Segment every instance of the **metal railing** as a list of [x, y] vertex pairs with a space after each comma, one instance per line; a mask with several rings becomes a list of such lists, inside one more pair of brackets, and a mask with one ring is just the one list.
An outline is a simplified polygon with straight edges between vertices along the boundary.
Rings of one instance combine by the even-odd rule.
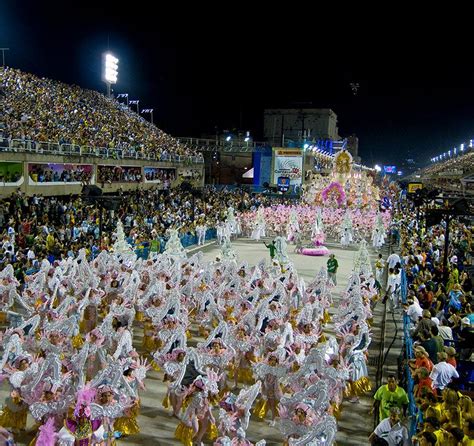
[[271, 146], [267, 143], [251, 141], [237, 140], [232, 140], [228, 141], [216, 138], [216, 139], [195, 138], [185, 137], [176, 138], [178, 142], [205, 152], [212, 152], [216, 151], [225, 152], [239, 152], [241, 153], [268, 150]]
[[[408, 360], [413, 359], [414, 357], [413, 342], [410, 332], [410, 320], [405, 311], [403, 317], [403, 327], [405, 347], [404, 354], [405, 363], [404, 368], [404, 372], [407, 385], [407, 393], [409, 400], [408, 411], [410, 423], [408, 427], [410, 435], [411, 436], [415, 435], [420, 420], [419, 416], [421, 415], [415, 402], [414, 389], [414, 381], [408, 365]], [[407, 295], [408, 285], [405, 270], [401, 269], [401, 299], [404, 305], [407, 301]]]
[[55, 142], [46, 142], [18, 139], [0, 140], [0, 151], [8, 152], [66, 156], [92, 156], [107, 159], [125, 159], [146, 160], [160, 162], [167, 162], [191, 164], [204, 164], [204, 159], [202, 155], [193, 156], [139, 151], [132, 149], [94, 147], [90, 146]]

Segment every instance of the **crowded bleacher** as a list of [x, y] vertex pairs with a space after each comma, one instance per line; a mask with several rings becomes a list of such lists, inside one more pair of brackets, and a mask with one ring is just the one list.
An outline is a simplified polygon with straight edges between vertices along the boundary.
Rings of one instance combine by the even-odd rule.
[[434, 162], [429, 166], [424, 169], [423, 168], [423, 172], [429, 175], [436, 175], [441, 173], [445, 174], [450, 173], [457, 175], [465, 175], [473, 172], [474, 168], [474, 152], [470, 150], [470, 152], [449, 158], [438, 162]]
[[[416, 444], [457, 445], [472, 444], [474, 412], [472, 405], [474, 386], [473, 350], [474, 346], [474, 327], [472, 267], [473, 261], [472, 224], [458, 220], [453, 221], [449, 239], [448, 258], [448, 270], [443, 270], [443, 263], [446, 229], [443, 225], [426, 226], [423, 221], [418, 222], [414, 213], [404, 208], [405, 217], [399, 216], [401, 225], [400, 260], [404, 267], [400, 272], [404, 277], [400, 282], [400, 289], [404, 302], [405, 358], [408, 374], [405, 378], [412, 401], [412, 427]], [[423, 443], [425, 437], [434, 438], [433, 443]]]
[[2, 107], [0, 111], [0, 147], [4, 149], [15, 147], [20, 143], [29, 143], [28, 147], [35, 150], [41, 147], [41, 143], [50, 143], [60, 146], [82, 146], [90, 148], [91, 152], [105, 148], [110, 157], [153, 157], [153, 159], [167, 161], [171, 159], [195, 157], [202, 159], [196, 151], [181, 144], [174, 138], [154, 126], [124, 105], [97, 92], [40, 77], [11, 68], [2, 68], [1, 75]]

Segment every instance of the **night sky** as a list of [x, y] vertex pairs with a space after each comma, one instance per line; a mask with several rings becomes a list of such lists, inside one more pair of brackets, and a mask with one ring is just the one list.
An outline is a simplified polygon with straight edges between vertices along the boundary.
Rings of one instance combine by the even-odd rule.
[[[69, 2], [0, 1], [0, 46], [11, 48], [6, 55], [7, 65], [47, 77], [105, 92], [105, 86], [101, 80], [101, 54], [109, 48], [119, 59], [119, 80], [114, 93], [128, 92], [130, 99], [140, 99], [140, 108], [154, 108], [154, 118], [159, 127], [175, 136], [194, 136], [234, 128], [250, 130], [255, 140], [261, 139], [263, 128], [263, 108], [276, 106], [282, 107], [305, 103], [314, 107], [332, 108], [338, 116], [340, 136], [355, 134], [359, 137], [360, 153], [365, 163], [400, 163], [400, 158], [410, 155], [424, 164], [432, 157], [474, 136], [474, 74], [471, 30], [446, 15], [440, 23], [405, 12], [398, 19], [391, 13], [374, 10], [362, 21], [349, 11], [348, 18], [340, 18], [341, 12], [311, 12], [308, 6], [297, 5], [280, 9], [273, 2], [259, 12], [255, 3], [224, 3], [213, 6], [176, 4], [173, 10], [159, 6], [164, 2], [129, 2], [126, 7], [104, 2], [80, 2], [81, 6], [65, 7]], [[356, 96], [351, 89], [350, 82], [358, 82], [360, 87]]]

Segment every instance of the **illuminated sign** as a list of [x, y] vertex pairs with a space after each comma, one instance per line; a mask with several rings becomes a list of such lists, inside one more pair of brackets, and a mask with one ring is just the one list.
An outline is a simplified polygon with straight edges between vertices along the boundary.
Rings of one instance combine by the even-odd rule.
[[397, 172], [396, 166], [384, 166], [384, 172], [387, 174], [396, 174]]
[[272, 184], [278, 184], [278, 178], [290, 178], [290, 185], [300, 185], [302, 182], [303, 154], [300, 149], [292, 149], [274, 148], [273, 153]]
[[418, 190], [423, 188], [423, 183], [418, 182], [408, 183], [408, 187], [407, 189], [408, 193], [415, 193], [417, 189]]

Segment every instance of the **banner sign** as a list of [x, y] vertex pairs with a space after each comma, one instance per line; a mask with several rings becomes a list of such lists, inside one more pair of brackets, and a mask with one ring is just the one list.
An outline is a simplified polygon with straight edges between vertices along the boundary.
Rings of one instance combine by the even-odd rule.
[[288, 177], [278, 177], [278, 181], [277, 186], [279, 191], [283, 192], [287, 192], [289, 190], [290, 184], [290, 178]]
[[408, 184], [407, 192], [410, 194], [417, 192], [415, 191], [423, 188], [423, 183], [417, 182], [413, 182]]
[[272, 183], [277, 185], [282, 183], [281, 177], [286, 177], [290, 179], [290, 185], [301, 185], [302, 181], [303, 159], [303, 154], [301, 149], [295, 149], [273, 148], [273, 155]]

